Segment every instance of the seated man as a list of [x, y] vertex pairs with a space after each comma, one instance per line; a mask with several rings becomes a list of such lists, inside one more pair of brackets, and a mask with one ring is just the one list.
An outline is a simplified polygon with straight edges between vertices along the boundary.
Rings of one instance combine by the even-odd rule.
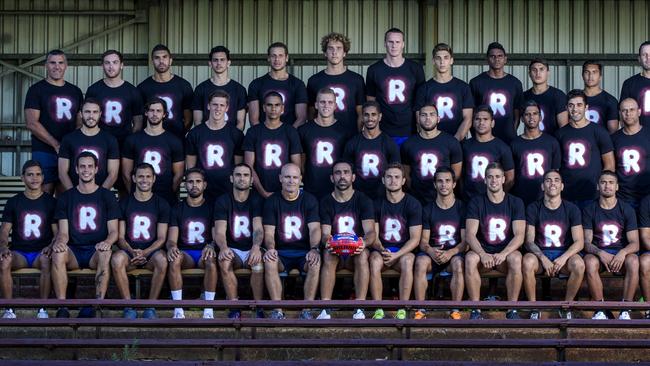
[[[465, 210], [463, 202], [454, 196], [455, 180], [455, 172], [450, 168], [443, 166], [437, 169], [434, 175], [434, 182], [436, 194], [434, 201], [426, 205], [423, 210], [423, 228], [420, 243], [420, 253], [415, 257], [414, 284], [415, 300], [424, 302], [426, 291], [428, 286], [427, 273], [431, 272], [435, 275], [443, 271], [452, 272], [451, 285], [452, 301], [462, 301], [464, 290], [464, 256], [467, 245], [465, 241]], [[415, 314], [415, 319], [426, 319], [426, 309], [420, 309]], [[453, 309], [450, 314], [451, 319], [460, 319], [461, 315], [459, 309]]]
[[[586, 254], [584, 258], [587, 283], [589, 288], [592, 301], [604, 301], [602, 282], [600, 272], [604, 270], [611, 273], [624, 273], [623, 301], [634, 301], [634, 297], [639, 281], [639, 260], [637, 254], [639, 247], [639, 237], [635, 212], [631, 206], [623, 201], [617, 199], [616, 194], [618, 187], [617, 175], [613, 171], [605, 170], [601, 173], [598, 183], [599, 199], [586, 206], [582, 213], [584, 232], [585, 250]], [[592, 319], [606, 319], [614, 317], [606, 311], [599, 310], [594, 313]], [[630, 320], [629, 311], [621, 311], [618, 319]]]
[[[281, 301], [282, 289], [279, 272], [297, 269], [306, 274], [304, 282], [304, 300], [314, 300], [318, 286], [320, 266], [320, 247], [321, 233], [317, 202], [315, 197], [308, 193], [300, 190], [301, 176], [299, 165], [288, 163], [283, 166], [279, 177], [281, 185], [281, 190], [273, 194], [266, 200], [263, 211], [264, 241], [267, 250], [263, 257], [265, 265], [265, 278], [271, 301]], [[284, 314], [280, 308], [273, 310], [270, 317], [274, 319], [284, 319]], [[314, 318], [309, 310], [305, 309], [300, 314], [301, 320]]]
[[[212, 241], [211, 226], [213, 215], [213, 205], [207, 202], [203, 194], [207, 185], [203, 171], [197, 168], [191, 168], [185, 172], [185, 185], [187, 193], [187, 198], [181, 201], [173, 208], [167, 236], [167, 257], [169, 262], [168, 271], [168, 276], [172, 300], [182, 300], [182, 292], [183, 280], [181, 270], [191, 268], [201, 268], [205, 270], [203, 286], [205, 300], [214, 300], [218, 276], [215, 249]], [[183, 308], [174, 308], [173, 319], [185, 319]], [[213, 308], [204, 308], [203, 319], [213, 319]]]
[[[96, 270], [95, 281], [97, 299], [103, 299], [106, 293], [110, 276], [110, 267], [111, 249], [118, 237], [118, 220], [120, 216], [119, 208], [115, 195], [105, 188], [98, 186], [95, 182], [95, 176], [98, 170], [97, 158], [92, 152], [83, 152], [78, 155], [75, 165], [79, 181], [78, 185], [68, 190], [58, 199], [55, 216], [58, 221], [59, 231], [52, 248], [52, 277], [55, 294], [58, 299], [65, 299], [68, 282], [67, 270], [88, 268]], [[94, 317], [94, 308], [86, 307], [79, 312], [79, 317]], [[57, 312], [56, 316], [65, 318], [69, 317], [69, 311], [63, 306]]]
[[[485, 182], [488, 192], [473, 197], [469, 202], [466, 215], [466, 240], [470, 249], [465, 257], [466, 284], [468, 295], [470, 301], [479, 301], [480, 297], [481, 280], [480, 273], [494, 269], [507, 275], [506, 284], [508, 301], [517, 301], [522, 285], [522, 277], [521, 268], [522, 256], [519, 250], [524, 241], [525, 233], [525, 219], [523, 201], [519, 198], [505, 192], [503, 188], [506, 180], [504, 170], [499, 163], [493, 162], [487, 165], [485, 173]], [[473, 309], [470, 315], [470, 319], [484, 319], [479, 309]], [[507, 310], [506, 319], [519, 319], [516, 309]]]
[[[650, 195], [647, 195], [640, 201], [638, 219], [639, 235], [642, 249], [640, 252], [639, 264], [640, 268], [640, 283], [642, 294], [644, 299], [650, 299]], [[646, 319], [650, 319], [650, 310], [646, 310], [644, 317]]]
[[[381, 273], [386, 270], [391, 268], [400, 272], [399, 287], [399, 300], [404, 301], [409, 300], [413, 283], [413, 267], [415, 257], [413, 253], [420, 241], [422, 228], [422, 206], [414, 197], [402, 191], [406, 181], [404, 170], [401, 164], [395, 163], [387, 166], [382, 179], [385, 189], [385, 194], [374, 202], [377, 238], [373, 246], [375, 250], [370, 255], [370, 291], [373, 300], [381, 300], [383, 296], [383, 285]], [[383, 319], [385, 315], [383, 309], [379, 308], [374, 312], [373, 319]], [[395, 315], [396, 319], [406, 319], [407, 314], [405, 309], [399, 309]]]
[[[166, 254], [162, 248], [166, 240], [170, 214], [170, 208], [167, 201], [154, 194], [152, 190], [156, 177], [154, 169], [149, 163], [140, 163], [136, 167], [132, 177], [136, 191], [120, 201], [121, 218], [119, 222], [118, 250], [112, 254], [111, 264], [114, 278], [118, 289], [123, 299], [131, 299], [127, 272], [139, 267], [148, 269], [153, 271], [150, 290], [149, 299], [154, 300], [158, 299], [165, 279], [168, 264]], [[137, 312], [131, 308], [125, 308], [123, 317], [134, 320], [137, 316]], [[149, 319], [156, 318], [155, 308], [148, 308], [142, 313], [142, 317]]]
[[[11, 299], [13, 293], [11, 271], [23, 268], [40, 268], [40, 299], [47, 299], [51, 289], [50, 264], [51, 246], [52, 240], [57, 231], [57, 227], [54, 221], [54, 212], [56, 205], [56, 200], [50, 195], [42, 190], [43, 176], [41, 165], [37, 161], [29, 160], [22, 167], [21, 179], [25, 186], [25, 191], [17, 194], [8, 200], [5, 206], [0, 231], [0, 286], [4, 299]], [[12, 309], [6, 309], [2, 318], [16, 318]], [[37, 314], [37, 318], [48, 318], [48, 312], [41, 308]], [[9, 242], [9, 236], [11, 232], [11, 246]]]
[[[335, 284], [337, 267], [342, 267], [354, 271], [354, 278], [355, 300], [360, 301], [366, 299], [369, 280], [369, 266], [368, 262], [369, 254], [366, 243], [374, 243], [376, 239], [374, 212], [371, 200], [364, 193], [354, 190], [353, 185], [355, 175], [351, 163], [344, 161], [334, 162], [330, 179], [334, 186], [334, 191], [322, 199], [320, 203], [320, 210], [322, 241], [327, 250], [323, 254], [323, 263], [321, 273], [321, 300], [331, 300]], [[362, 239], [363, 245], [352, 255], [342, 258], [331, 251], [328, 243], [333, 234], [340, 234], [342, 233], [356, 234]], [[365, 319], [365, 315], [362, 309], [357, 309], [353, 315], [353, 319]], [[317, 319], [330, 319], [329, 310], [324, 309]]]
[[[525, 245], [528, 252], [523, 258], [522, 269], [524, 288], [529, 301], [536, 301], [536, 275], [544, 273], [547, 277], [554, 277], [560, 274], [569, 275], [565, 297], [565, 301], [573, 301], [581, 286], [584, 274], [584, 262], [579, 254], [584, 245], [582, 222], [580, 211], [576, 205], [561, 198], [563, 187], [562, 178], [558, 170], [553, 169], [545, 172], [541, 188], [543, 195], [543, 199], [531, 203], [526, 210], [526, 219], [527, 223]], [[568, 319], [573, 318], [571, 312], [560, 310], [560, 317]], [[530, 319], [540, 319], [540, 311], [531, 311]]]
[[[252, 168], [244, 163], [236, 164], [230, 177], [232, 187], [231, 192], [224, 194], [217, 198], [214, 211], [214, 240], [219, 249], [218, 260], [227, 299], [232, 300], [238, 300], [237, 288], [238, 282], [233, 270], [241, 268], [251, 269], [250, 285], [255, 300], [262, 300], [264, 289], [264, 269], [262, 258], [261, 246], [264, 238], [264, 231], [262, 223], [262, 215], [263, 201], [257, 193], [251, 190], [253, 178]], [[232, 309], [228, 318], [235, 319], [241, 318], [241, 311]], [[263, 317], [264, 313], [260, 308], [257, 313], [257, 317]]]

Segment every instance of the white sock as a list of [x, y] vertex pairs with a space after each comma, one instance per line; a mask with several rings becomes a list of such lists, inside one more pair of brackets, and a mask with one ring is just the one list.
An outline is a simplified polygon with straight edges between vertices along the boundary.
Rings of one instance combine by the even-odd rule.
[[[171, 293], [172, 300], [182, 300], [182, 289], [180, 290], [172, 290]], [[181, 308], [175, 308], [175, 311], [177, 312], [181, 312], [184, 310]]]
[[204, 294], [204, 299], [207, 300], [211, 301], [215, 299], [216, 292], [211, 292], [205, 291]]
[[205, 308], [203, 314], [205, 315], [203, 316], [210, 315], [208, 316], [213, 317], [213, 309], [211, 308]]

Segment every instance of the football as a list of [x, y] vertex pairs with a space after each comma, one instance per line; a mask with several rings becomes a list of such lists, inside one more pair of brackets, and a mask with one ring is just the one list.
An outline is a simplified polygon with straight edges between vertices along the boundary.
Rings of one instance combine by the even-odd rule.
[[363, 247], [363, 241], [356, 234], [350, 233], [340, 233], [332, 236], [328, 242], [329, 247], [331, 252], [335, 254], [340, 256], [344, 256], [353, 255], [359, 247]]

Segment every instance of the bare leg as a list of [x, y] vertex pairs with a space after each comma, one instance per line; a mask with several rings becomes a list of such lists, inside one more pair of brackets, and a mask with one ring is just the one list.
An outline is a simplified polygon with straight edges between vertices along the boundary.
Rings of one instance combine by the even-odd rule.
[[466, 254], [465, 260], [466, 280], [466, 284], [468, 295], [469, 301], [480, 301], [480, 296], [481, 280], [479, 271], [480, 259], [479, 255], [476, 253], [471, 251]]

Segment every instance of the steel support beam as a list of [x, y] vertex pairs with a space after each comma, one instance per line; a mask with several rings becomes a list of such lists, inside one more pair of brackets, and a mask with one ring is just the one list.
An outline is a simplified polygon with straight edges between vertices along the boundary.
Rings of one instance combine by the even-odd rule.
[[8, 63], [1, 60], [0, 61], [0, 65], [2, 66], [10, 69], [35, 79], [39, 80], [43, 78], [43, 76], [33, 73], [22, 68]]
[[48, 16], [130, 16], [134, 17], [137, 15], [135, 10], [111, 10], [99, 11], [77, 10], [0, 10], [0, 16], [37, 16], [41, 15]]

